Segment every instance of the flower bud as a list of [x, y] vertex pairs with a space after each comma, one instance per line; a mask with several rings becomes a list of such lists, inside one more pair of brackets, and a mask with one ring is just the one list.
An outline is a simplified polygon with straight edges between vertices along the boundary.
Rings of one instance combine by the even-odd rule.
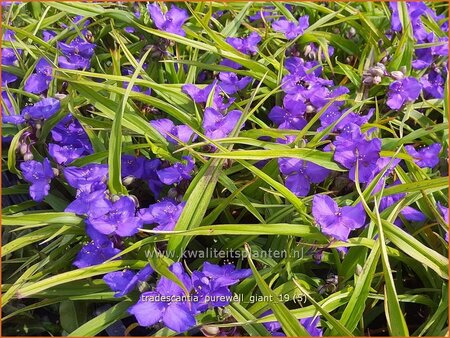
[[306, 112], [308, 114], [310, 114], [314, 112], [315, 112], [315, 108], [311, 105], [309, 103], [306, 107], [305, 113]]
[[24, 158], [25, 161], [29, 161], [34, 159], [34, 157], [32, 153], [30, 152], [29, 152], [25, 154], [23, 158]]
[[22, 143], [21, 145], [20, 143], [19, 149], [19, 153], [20, 151], [21, 155], [25, 155], [28, 151], [29, 153], [29, 148], [28, 144], [24, 143]]
[[359, 276], [362, 274], [363, 270], [362, 266], [359, 264], [358, 263], [355, 270], [355, 274]]
[[57, 168], [52, 168], [52, 170], [54, 174], [55, 178], [57, 176], [59, 176], [60, 172]]
[[370, 71], [373, 76], [375, 76], [382, 77], [384, 74], [384, 70], [380, 67], [376, 66], [372, 68], [371, 67]]
[[304, 53], [305, 55], [309, 55], [312, 51], [312, 49], [310, 45], [308, 45], [310, 44], [306, 45], [304, 49]]
[[119, 195], [112, 195], [111, 194], [110, 199], [112, 202], [116, 202], [119, 201], [120, 197]]
[[124, 186], [128, 186], [130, 185], [134, 182], [136, 178], [133, 176], [129, 176], [125, 177], [122, 181], [122, 183]]
[[405, 76], [407, 72], [407, 70], [406, 66], [402, 66], [401, 65], [400, 70]]
[[400, 80], [404, 78], [404, 74], [400, 71], [392, 71], [390, 75], [391, 75], [392, 78], [396, 80]]
[[354, 27], [352, 27], [347, 31], [346, 36], [349, 40], [350, 39], [354, 37], [355, 37], [356, 33], [356, 31]]
[[219, 335], [220, 331], [219, 327], [215, 326], [207, 325], [205, 325], [201, 327], [201, 331], [205, 336], [210, 337], [216, 336]]
[[366, 85], [372, 85], [373, 83], [373, 79], [375, 79], [371, 76], [368, 76], [363, 79], [363, 83]]
[[380, 76], [375, 76], [373, 79], [372, 83], [375, 85], [378, 85], [382, 80]]
[[54, 94], [54, 97], [59, 100], [62, 100], [67, 97], [67, 95], [62, 93], [58, 93]]

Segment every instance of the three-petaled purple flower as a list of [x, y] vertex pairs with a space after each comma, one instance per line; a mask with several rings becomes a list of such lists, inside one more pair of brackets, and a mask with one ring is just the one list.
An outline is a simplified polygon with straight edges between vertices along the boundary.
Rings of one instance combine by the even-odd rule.
[[171, 166], [167, 168], [161, 169], [156, 171], [158, 177], [163, 184], [167, 185], [171, 185], [175, 183], [179, 183], [183, 180], [187, 180], [191, 178], [191, 175], [194, 169], [194, 160], [189, 156], [184, 156], [183, 158], [187, 163], [178, 162]]
[[117, 201], [111, 202], [110, 208], [106, 214], [96, 218], [91, 217], [89, 220], [93, 227], [99, 232], [106, 235], [116, 234], [121, 237], [132, 236], [138, 232], [138, 228], [142, 227], [142, 220], [136, 216], [136, 206], [134, 201], [129, 196], [120, 196]]
[[91, 154], [93, 150], [91, 143], [87, 134], [77, 119], [72, 116], [72, 114], [68, 114], [65, 118], [60, 121], [51, 131], [53, 143], [49, 143], [49, 152], [50, 154], [58, 164], [66, 165], [78, 158], [85, 155]]
[[245, 54], [256, 54], [258, 50], [257, 44], [261, 41], [261, 39], [260, 35], [255, 32], [250, 33], [248, 36], [243, 38], [229, 37], [226, 38], [226, 42], [232, 46], [239, 51]]
[[50, 82], [52, 78], [52, 67], [46, 59], [42, 58], [37, 62], [35, 69], [35, 73], [29, 76], [25, 83], [24, 90], [35, 94], [39, 94], [47, 90], [49, 86]]
[[45, 98], [31, 106], [27, 106], [22, 110], [22, 114], [25, 119], [41, 120], [45, 120], [53, 116], [56, 112], [60, 110], [60, 101], [56, 99], [52, 98]]
[[305, 127], [307, 123], [303, 116], [306, 109], [306, 105], [301, 101], [294, 102], [289, 96], [285, 96], [284, 101], [284, 108], [278, 106], [274, 106], [268, 115], [269, 119], [274, 123], [278, 125], [280, 129], [291, 129], [300, 130]]
[[[303, 318], [299, 320], [302, 325], [309, 334], [314, 337], [320, 337], [323, 333], [321, 329], [317, 327], [320, 321], [320, 316], [313, 317]], [[272, 322], [262, 323], [271, 334], [273, 336], [286, 336], [281, 330], [281, 325], [277, 320]], [[262, 316], [267, 316], [273, 313], [272, 310], [270, 310], [263, 313]]]
[[91, 241], [82, 247], [75, 260], [72, 264], [79, 268], [83, 268], [103, 263], [107, 260], [112, 258], [120, 252], [120, 250], [116, 248], [114, 242], [107, 236], [99, 232], [93, 228], [91, 224], [86, 219], [86, 232], [91, 239]]
[[43, 201], [44, 197], [48, 195], [50, 189], [50, 185], [51, 181], [54, 176], [54, 173], [49, 161], [46, 157], [42, 163], [34, 160], [27, 161], [20, 163], [20, 168], [22, 172], [23, 177], [27, 182], [31, 184], [29, 191], [30, 195], [34, 201], [40, 202]]
[[355, 181], [357, 165], [358, 167], [358, 179], [360, 183], [365, 183], [369, 181], [372, 176], [375, 169], [377, 160], [380, 158], [381, 144], [381, 140], [376, 138], [375, 139], [367, 140], [364, 134], [361, 133], [358, 125], [348, 124], [341, 135], [337, 136], [335, 142], [333, 143], [335, 147], [334, 160], [336, 161], [349, 170], [349, 176], [352, 181]]
[[438, 143], [434, 143], [429, 146], [422, 148], [417, 151], [412, 145], [405, 145], [405, 149], [409, 155], [413, 157], [414, 162], [420, 167], [423, 168], [427, 167], [432, 168], [436, 166], [439, 162], [439, 154], [442, 148], [442, 146]]
[[169, 231], [173, 230], [182, 212], [186, 202], [184, 202], [177, 204], [170, 200], [164, 200], [151, 205], [147, 208], [143, 208], [139, 210], [139, 216], [142, 220], [144, 224], [158, 224], [153, 230], [160, 230]]
[[182, 27], [185, 22], [189, 17], [187, 11], [176, 6], [172, 5], [170, 10], [165, 13], [163, 13], [161, 9], [157, 3], [152, 3], [147, 6], [150, 15], [155, 25], [158, 29], [169, 33], [176, 34], [181, 36], [185, 36], [186, 34]]
[[299, 18], [297, 23], [286, 19], [282, 19], [272, 22], [272, 29], [278, 32], [284, 33], [285, 37], [289, 40], [295, 39], [297, 37], [303, 34], [305, 30], [309, 27], [309, 16], [306, 15]]
[[220, 88], [227, 94], [230, 95], [234, 94], [239, 91], [245, 88], [252, 80], [251, 76], [247, 76], [240, 78], [236, 74], [231, 72], [220, 72], [219, 75], [220, 82], [219, 83]]
[[202, 270], [193, 272], [192, 277], [193, 284], [198, 301], [196, 304], [196, 309], [201, 312], [213, 307], [225, 306], [230, 303], [232, 295], [228, 287], [237, 283], [242, 279], [249, 277], [252, 273], [251, 269], [236, 269], [234, 265], [228, 264], [221, 266], [209, 263], [210, 262], [204, 262]]
[[137, 286], [139, 282], [144, 282], [148, 280], [154, 271], [150, 265], [147, 265], [141, 270], [136, 273], [128, 269], [121, 271], [117, 271], [106, 274], [103, 278], [106, 284], [110, 287], [112, 291], [116, 292], [114, 297], [119, 298], [124, 296], [133, 290]]
[[187, 84], [182, 86], [182, 91], [187, 94], [192, 98], [195, 103], [205, 103], [207, 102], [212, 90], [214, 90], [212, 101], [212, 108], [219, 111], [223, 111], [227, 109], [235, 100], [235, 98], [226, 98], [224, 97], [222, 89], [217, 85], [218, 81], [217, 80], [203, 88], [200, 88], [192, 84]]
[[67, 206], [65, 210], [67, 212], [72, 212], [78, 215], [86, 215], [90, 218], [95, 218], [100, 217], [106, 214], [111, 208], [111, 204], [107, 197], [106, 185], [100, 181], [96, 182], [89, 186], [84, 186], [77, 190], [76, 199]]
[[85, 41], [82, 37], [77, 37], [69, 43], [58, 42], [58, 46], [61, 51], [63, 56], [58, 57], [59, 67], [67, 69], [77, 69], [81, 70], [90, 68], [91, 57], [93, 56], [96, 45], [92, 43]]
[[305, 196], [309, 193], [311, 183], [320, 183], [326, 179], [329, 174], [329, 170], [311, 162], [301, 160], [292, 158], [282, 158], [278, 160], [280, 171], [282, 174], [286, 176], [285, 181], [285, 186], [297, 196]]
[[233, 131], [235, 127], [242, 115], [242, 111], [236, 110], [230, 111], [227, 115], [223, 115], [219, 112], [212, 108], [206, 108], [204, 114], [203, 124], [202, 125], [206, 136], [212, 139], [216, 139], [225, 138]]
[[316, 195], [313, 199], [312, 213], [317, 224], [319, 224], [323, 233], [339, 240], [343, 241], [347, 240], [351, 230], [355, 230], [364, 226], [366, 219], [366, 215], [362, 204], [360, 203], [355, 206], [344, 206], [341, 209], [333, 199], [326, 195]]
[[198, 137], [194, 132], [189, 126], [185, 125], [176, 125], [169, 119], [159, 119], [150, 121], [150, 124], [159, 132], [170, 142], [174, 144], [178, 144], [179, 140], [183, 143], [188, 143], [189, 141], [193, 141]]
[[72, 187], [82, 189], [90, 189], [91, 185], [100, 181], [105, 181], [107, 177], [108, 173], [108, 166], [101, 164], [89, 164], [82, 167], [66, 167], [64, 170], [64, 175], [66, 180]]
[[[194, 304], [190, 300], [180, 286], [171, 280], [165, 277], [161, 277], [154, 291], [143, 292], [138, 302], [128, 310], [134, 315], [141, 326], [151, 326], [161, 321], [170, 329], [178, 333], [184, 332], [196, 324]], [[186, 288], [188, 292], [192, 289], [192, 283], [190, 278], [184, 270], [181, 263], [177, 262], [172, 265], [169, 269]]]
[[412, 77], [406, 77], [406, 78], [392, 82], [389, 86], [388, 98], [386, 104], [392, 109], [400, 109], [404, 104], [410, 102], [414, 102], [418, 98], [421, 91], [422, 87], [418, 80]]

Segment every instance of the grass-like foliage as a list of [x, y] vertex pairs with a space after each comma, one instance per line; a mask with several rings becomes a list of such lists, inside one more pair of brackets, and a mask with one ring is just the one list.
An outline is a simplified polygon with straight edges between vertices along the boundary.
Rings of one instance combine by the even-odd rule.
[[448, 2], [393, 2], [228, 2], [135, 2], [2, 2], [2, 289], [3, 335], [142, 336], [192, 335], [197, 336], [320, 336], [445, 336], [448, 331]]

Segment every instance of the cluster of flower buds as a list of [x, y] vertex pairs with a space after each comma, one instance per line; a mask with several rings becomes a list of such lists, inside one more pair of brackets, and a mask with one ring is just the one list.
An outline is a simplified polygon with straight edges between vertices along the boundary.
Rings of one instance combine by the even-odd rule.
[[399, 71], [394, 71], [390, 72], [390, 77], [394, 79], [395, 80], [401, 80], [405, 78], [406, 71], [406, 67], [404, 66], [402, 66]]
[[368, 86], [373, 85], [377, 85], [382, 82], [382, 77], [387, 75], [387, 73], [385, 65], [381, 63], [377, 63], [376, 65], [363, 72], [363, 83]]

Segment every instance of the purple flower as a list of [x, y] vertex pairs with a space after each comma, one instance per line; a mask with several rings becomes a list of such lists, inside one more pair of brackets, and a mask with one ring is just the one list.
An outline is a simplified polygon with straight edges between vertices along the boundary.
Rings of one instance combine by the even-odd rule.
[[242, 111], [236, 110], [230, 111], [227, 115], [223, 115], [214, 109], [212, 108], [206, 108], [204, 114], [204, 118], [202, 126], [205, 131], [206, 136], [212, 139], [216, 139], [225, 138], [233, 131], [235, 127], [242, 115]]
[[92, 153], [93, 151], [89, 138], [80, 123], [69, 114], [58, 123], [51, 131], [52, 137], [54, 142], [49, 143], [49, 153], [58, 164], [66, 165], [82, 156]]
[[392, 109], [400, 109], [404, 103], [409, 102], [414, 102], [419, 96], [420, 92], [422, 88], [418, 80], [412, 77], [406, 77], [406, 78], [392, 82], [389, 87], [388, 97], [387, 101], [387, 105]]
[[150, 15], [156, 27], [160, 30], [175, 34], [182, 36], [186, 35], [182, 27], [184, 23], [189, 17], [187, 11], [183, 9], [181, 9], [174, 5], [171, 6], [171, 9], [164, 14], [160, 8], [157, 3], [152, 3], [147, 6]]
[[40, 101], [36, 103], [32, 106], [27, 106], [22, 110], [22, 114], [26, 119], [29, 118], [36, 120], [45, 120], [51, 117], [60, 110], [60, 101], [56, 99], [52, 98], [45, 98]]
[[157, 120], [150, 121], [150, 124], [159, 132], [170, 142], [174, 144], [178, 144], [178, 141], [170, 136], [173, 136], [180, 140], [183, 143], [187, 143], [192, 140], [193, 141], [198, 137], [189, 126], [185, 125], [179, 125], [175, 126], [175, 124], [169, 119], [159, 119]]
[[[2, 115], [2, 122], [4, 123], [19, 124], [26, 122], [22, 114], [17, 114], [14, 106], [7, 91], [2, 91], [2, 102], [3, 102], [5, 107], [6, 107], [6, 111], [5, 108], [4, 110], [3, 103], [1, 107]], [[15, 94], [12, 94], [12, 97], [15, 98]]]
[[413, 157], [414, 161], [419, 167], [423, 168], [427, 167], [432, 168], [436, 166], [439, 162], [439, 154], [442, 148], [441, 144], [435, 143], [429, 146], [422, 148], [418, 151], [411, 145], [405, 145], [405, 149], [409, 155]]
[[[128, 76], [132, 76], [134, 74], [135, 70], [136, 69], [130, 66], [124, 66], [121, 71], [122, 75]], [[140, 89], [142, 88], [138, 85], [134, 85], [133, 84], [132, 91], [136, 92], [140, 93], [139, 92], [143, 91], [145, 95], [151, 95], [151, 88], [147, 88], [146, 90]], [[127, 88], [129, 82], [123, 82], [123, 88]], [[147, 64], [143, 64], [143, 69], [147, 69], [148, 65]], [[142, 79], [142, 75], [138, 75], [137, 79]]]
[[[299, 320], [302, 325], [311, 336], [316, 337], [322, 336], [323, 333], [321, 329], [317, 327], [320, 321], [320, 315], [315, 317], [310, 317]], [[274, 336], [285, 336], [284, 332], [280, 332], [281, 326], [277, 320], [272, 322], [267, 322], [263, 324], [270, 333]], [[273, 313], [272, 310], [268, 310], [260, 316], [267, 316]]]
[[27, 161], [20, 163], [20, 168], [22, 172], [23, 177], [27, 182], [31, 184], [29, 191], [30, 195], [34, 201], [40, 202], [43, 201], [44, 197], [48, 195], [50, 189], [50, 185], [51, 181], [54, 176], [54, 173], [49, 161], [46, 157], [42, 163], [38, 162], [34, 160]]
[[[333, 132], [338, 131], [345, 131], [346, 126], [350, 125], [350, 129], [352, 125], [361, 126], [367, 123], [373, 115], [375, 109], [370, 109], [367, 115], [360, 115], [353, 112], [348, 113], [340, 122], [336, 124], [332, 130]], [[344, 113], [340, 111], [338, 107], [332, 104], [320, 117], [321, 127], [317, 129], [320, 131], [329, 126], [338, 120]]]
[[307, 122], [303, 117], [306, 109], [306, 105], [301, 101], [294, 102], [286, 95], [284, 101], [285, 108], [278, 106], [274, 106], [268, 115], [269, 119], [273, 122], [278, 125], [280, 129], [293, 129], [300, 130], [306, 126]]
[[114, 247], [112, 242], [99, 243], [91, 242], [84, 246], [78, 254], [73, 264], [79, 268], [83, 268], [91, 266], [100, 264], [111, 258], [121, 251], [115, 248]]
[[428, 74], [426, 74], [420, 79], [420, 83], [423, 88], [424, 94], [433, 98], [440, 99], [444, 98], [444, 86], [445, 82], [443, 78], [440, 73], [435, 70], [431, 70]]
[[[428, 15], [435, 20], [438, 20], [438, 17], [434, 11], [427, 7], [426, 3], [420, 2], [406, 2], [408, 13], [413, 31], [414, 37], [419, 41], [424, 40], [428, 34], [421, 20], [421, 16]], [[390, 2], [389, 6], [392, 11], [391, 22], [391, 29], [396, 32], [402, 31], [402, 26], [400, 18], [400, 14], [398, 10], [398, 6], [397, 2]]]
[[[421, 212], [409, 206], [405, 206], [401, 211], [401, 215], [408, 221], [413, 222], [423, 222], [426, 220], [426, 216]], [[380, 201], [380, 212], [391, 206], [397, 202], [405, 198], [406, 194], [401, 193], [391, 195], [382, 197]], [[401, 219], [397, 218], [394, 222], [397, 226], [401, 226]], [[401, 182], [397, 181], [389, 186], [394, 186], [399, 184]]]
[[[6, 65], [10, 66], [17, 65], [18, 60], [17, 58], [16, 51], [12, 48], [2, 48], [2, 65]], [[2, 86], [6, 86], [11, 83], [17, 80], [18, 78], [17, 76], [11, 73], [2, 70], [2, 75], [1, 73], [2, 81]], [[5, 41], [14, 42], [15, 40], [14, 36], [14, 32], [10, 30], [4, 30], [3, 40]], [[23, 51], [21, 49], [17, 49], [17, 53], [20, 55]]]
[[227, 72], [220, 72], [219, 75], [220, 82], [219, 83], [220, 88], [226, 93], [226, 94], [231, 95], [245, 88], [252, 80], [253, 79], [249, 76], [243, 77], [240, 79], [238, 77], [235, 73]]
[[215, 87], [217, 80], [215, 81], [202, 89], [201, 89], [196, 86], [192, 84], [187, 84], [182, 87], [182, 91], [187, 94], [193, 99], [195, 103], [206, 103], [213, 88], [215, 88], [213, 93], [212, 108], [213, 108], [219, 111], [223, 111], [227, 109], [235, 100], [234, 98], [230, 98], [229, 97], [227, 101], [222, 94], [220, 87]]
[[[449, 208], [446, 207], [440, 204], [442, 203], [438, 202], [437, 201], [437, 205], [439, 210], [441, 214], [444, 219], [444, 221], [448, 224], [450, 223], [449, 212]], [[447, 231], [445, 235], [445, 239], [448, 243], [448, 232]]]
[[114, 297], [119, 298], [124, 296], [133, 290], [139, 282], [144, 282], [148, 280], [154, 271], [150, 265], [148, 265], [136, 273], [130, 270], [126, 269], [122, 271], [117, 271], [106, 274], [103, 278], [104, 282], [110, 287], [112, 291], [116, 292]]
[[90, 60], [94, 53], [96, 45], [85, 41], [82, 37], [77, 37], [67, 44], [59, 41], [58, 46], [63, 54], [64, 56], [58, 57], [59, 67], [67, 69], [80, 69], [78, 70], [88, 69], [90, 66]]
[[326, 195], [316, 195], [313, 199], [312, 213], [316, 222], [320, 225], [322, 232], [339, 240], [343, 241], [347, 240], [351, 230], [361, 228], [365, 223], [366, 217], [364, 209], [361, 203], [353, 207], [351, 206], [347, 206], [340, 208], [333, 199]]
[[238, 269], [232, 264], [226, 264], [222, 266], [212, 264], [208, 262], [204, 262], [202, 271], [204, 275], [214, 280], [217, 286], [230, 286], [235, 284], [239, 282], [239, 280], [246, 278], [252, 275], [251, 269]]
[[85, 151], [83, 155], [89, 154], [93, 152], [92, 146], [88, 136], [78, 120], [77, 120], [70, 114], [69, 114], [61, 120], [51, 131], [53, 141], [57, 143], [62, 146], [64, 145], [78, 147], [84, 147]]
[[48, 89], [50, 82], [52, 78], [52, 66], [48, 62], [48, 61], [43, 58], [41, 58], [36, 65], [35, 69], [35, 73], [29, 76], [25, 83], [24, 90], [36, 94], [42, 93]]
[[147, 181], [149, 186], [155, 197], [155, 199], [157, 199], [163, 187], [163, 184], [159, 179], [157, 172], [160, 168], [162, 164], [161, 160], [157, 159], [152, 159], [150, 160], [146, 160], [144, 164], [144, 173], [142, 179], [146, 180]]
[[47, 42], [52, 39], [56, 36], [57, 36], [57, 33], [51, 30], [43, 30], [42, 33], [42, 37], [43, 41]]
[[281, 173], [286, 176], [285, 181], [285, 186], [297, 196], [305, 196], [309, 193], [311, 183], [320, 183], [326, 179], [329, 174], [329, 170], [313, 163], [293, 158], [282, 158], [278, 160]]
[[66, 167], [64, 170], [64, 175], [66, 180], [71, 186], [75, 188], [86, 189], [90, 189], [91, 185], [97, 182], [104, 181], [106, 180], [108, 173], [108, 166], [101, 164], [89, 164], [79, 168], [77, 167]]
[[76, 199], [67, 206], [65, 210], [67, 212], [72, 212], [78, 215], [86, 215], [90, 218], [94, 218], [103, 216], [110, 210], [111, 206], [111, 202], [107, 199], [107, 195], [106, 186], [103, 182], [94, 182], [91, 186], [83, 187], [77, 191]]
[[174, 229], [177, 222], [182, 212], [186, 202], [184, 202], [177, 204], [169, 200], [165, 200], [149, 206], [148, 208], [143, 208], [139, 210], [139, 216], [142, 220], [144, 224], [158, 224], [153, 230], [171, 231]]
[[278, 32], [284, 33], [285, 37], [289, 40], [295, 39], [298, 36], [303, 34], [305, 30], [309, 27], [309, 16], [306, 15], [299, 18], [298, 23], [294, 22], [284, 19], [277, 20], [272, 23], [272, 29]]
[[261, 41], [261, 38], [259, 34], [253, 31], [250, 35], [244, 38], [228, 37], [226, 38], [226, 42], [242, 53], [247, 54], [256, 54], [258, 50], [257, 44]]
[[11, 73], [4, 71], [1, 72], [2, 82], [2, 86], [7, 86], [8, 84], [13, 82], [17, 80], [18, 78], [17, 76]]
[[71, 145], [65, 145], [61, 146], [57, 144], [51, 143], [49, 145], [49, 153], [55, 161], [59, 164], [64, 164], [62, 165], [68, 164], [74, 160], [80, 157], [85, 151], [85, 149], [82, 144], [78, 147]]
[[192, 171], [194, 170], [194, 163], [193, 159], [189, 156], [184, 156], [183, 159], [186, 160], [186, 164], [179, 162], [170, 167], [162, 169], [156, 171], [160, 181], [166, 185], [171, 185], [175, 183], [180, 183], [182, 180], [191, 178]]
[[[15, 64], [18, 61], [17, 56], [13, 48], [3, 48], [2, 51], [2, 65], [7, 65], [11, 66]], [[5, 41], [14, 42], [16, 41], [14, 35], [16, 34], [11, 30], [6, 30], [4, 31], [3, 40]], [[19, 55], [20, 54], [22, 53], [22, 49], [18, 49], [17, 51]]]
[[132, 236], [138, 232], [138, 228], [142, 227], [142, 220], [138, 217], [136, 217], [136, 206], [133, 200], [126, 196], [122, 196], [116, 201], [112, 203], [110, 209], [106, 214], [96, 218], [90, 218], [89, 221], [96, 230], [105, 235], [115, 234], [122, 237]]
[[364, 135], [360, 131], [358, 126], [354, 125], [347, 125], [349, 131], [337, 136], [335, 142], [333, 143], [336, 148], [333, 159], [349, 170], [349, 176], [351, 180], [355, 181], [356, 169], [357, 163], [359, 174], [358, 179], [360, 183], [365, 183], [369, 181], [373, 174], [377, 161], [380, 157], [381, 145], [380, 139], [366, 140]]
[[137, 178], [142, 178], [144, 174], [144, 167], [146, 159], [142, 156], [138, 157], [126, 154], [123, 154], [121, 158], [121, 176], [124, 177], [131, 176]]
[[221, 66], [230, 67], [228, 68], [237, 69], [235, 70], [242, 68], [242, 67], [243, 66], [238, 63], [229, 59], [223, 59], [220, 63]]
[[217, 81], [214, 81], [214, 82], [208, 85], [201, 89], [199, 88], [193, 84], [186, 84], [182, 86], [182, 91], [191, 97], [195, 103], [203, 103], [207, 102], [209, 96]]
[[259, 20], [262, 20], [264, 17], [264, 21], [269, 22], [273, 20], [273, 18], [269, 16], [271, 16], [275, 7], [273, 6], [267, 6], [262, 9], [264, 9], [266, 10], [262, 11], [261, 9], [256, 12], [252, 15], [248, 17], [249, 21], [252, 22]]
[[449, 208], [448, 208], [444, 206], [439, 202], [437, 202], [438, 207], [441, 214], [445, 221], [448, 223], [450, 222], [449, 217]]
[[232, 293], [227, 286], [218, 285], [216, 281], [210, 278], [203, 273], [199, 271], [194, 271], [192, 275], [192, 280], [195, 291], [198, 298], [198, 302], [196, 302], [196, 307], [197, 311], [202, 312], [206, 311], [208, 308], [219, 307], [223, 307], [229, 304], [232, 297]]
[[79, 268], [85, 268], [91, 266], [100, 264], [120, 253], [119, 249], [115, 248], [113, 242], [106, 238], [101, 241], [92, 241], [85, 245], [83, 247], [78, 254], [73, 264], [74, 265]]
[[[162, 321], [168, 328], [179, 333], [184, 332], [196, 324], [194, 313], [195, 309], [191, 308], [193, 304], [187, 301], [186, 296], [183, 290], [179, 285], [165, 277], [161, 277], [154, 291], [144, 292], [137, 303], [130, 308], [129, 312], [135, 316], [139, 325], [148, 327]], [[189, 292], [192, 288], [192, 284], [190, 278], [184, 271], [181, 263], [178, 262], [173, 264], [169, 269], [175, 274]]]

